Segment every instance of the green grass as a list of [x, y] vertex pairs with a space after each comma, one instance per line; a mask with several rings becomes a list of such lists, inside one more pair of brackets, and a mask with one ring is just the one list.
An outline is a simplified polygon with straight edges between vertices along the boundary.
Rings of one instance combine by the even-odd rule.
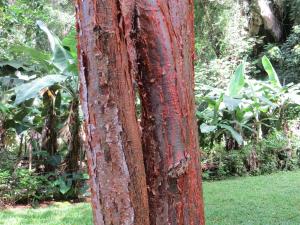
[[206, 183], [204, 185], [204, 190], [207, 225], [300, 225], [300, 171], [296, 171], [294, 172], [283, 172], [267, 176], [250, 177], [237, 179]]
[[52, 206], [46, 208], [32, 209], [19, 209], [19, 208], [7, 210], [0, 212], [0, 224], [3, 225], [92, 225], [92, 214], [90, 205], [86, 203], [72, 204], [66, 202], [64, 203], [56, 203]]
[[[206, 208], [206, 217], [207, 225], [300, 225], [300, 170], [293, 172], [283, 172], [267, 176], [250, 177], [233, 179], [215, 182], [204, 182], [204, 192]], [[9, 225], [88, 225], [92, 224], [92, 219], [91, 210], [89, 204], [84, 203], [72, 205], [68, 203], [58, 203], [47, 208], [33, 209], [11, 209], [0, 212], [0, 224]]]

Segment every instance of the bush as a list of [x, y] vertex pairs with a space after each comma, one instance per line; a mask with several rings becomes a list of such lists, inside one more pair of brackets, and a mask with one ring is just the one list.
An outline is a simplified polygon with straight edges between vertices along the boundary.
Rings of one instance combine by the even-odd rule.
[[17, 169], [16, 171], [0, 170], [0, 203], [4, 204], [27, 203], [31, 203], [42, 200], [50, 199], [53, 197], [54, 191], [50, 183], [45, 176], [39, 175], [26, 169]]
[[78, 197], [84, 197], [88, 195], [88, 186], [86, 182], [89, 176], [85, 173], [81, 172], [72, 173], [68, 174], [66, 173], [59, 175], [53, 173], [45, 174], [39, 174], [24, 168], [19, 168], [14, 171], [3, 169], [0, 170], [0, 206], [8, 205], [12, 205], [17, 203], [24, 204], [34, 204], [44, 200], [53, 200], [51, 199], [61, 200], [74, 199]]
[[299, 77], [300, 71], [300, 44], [299, 46], [300, 38], [300, 26], [296, 25], [293, 29], [291, 34], [290, 34], [285, 42], [280, 46], [270, 44], [266, 46], [267, 53], [276, 64], [274, 64], [276, 68], [280, 75], [280, 78], [284, 84], [291, 83], [289, 82], [300, 83], [300, 75]]
[[232, 176], [258, 175], [271, 173], [282, 170], [293, 170], [299, 168], [300, 164], [300, 141], [298, 137], [294, 136], [288, 137], [284, 132], [276, 130], [272, 132], [264, 139], [259, 142], [250, 142], [240, 149], [225, 151], [225, 144], [216, 144], [203, 158], [203, 179], [221, 179]]

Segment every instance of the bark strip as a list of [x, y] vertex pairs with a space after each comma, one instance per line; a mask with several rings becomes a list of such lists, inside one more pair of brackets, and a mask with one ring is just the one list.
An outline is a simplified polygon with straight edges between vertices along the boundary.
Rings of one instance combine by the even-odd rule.
[[199, 225], [204, 224], [204, 217], [200, 163], [199, 159], [197, 126], [194, 114], [195, 106], [193, 94], [194, 84], [194, 78], [193, 59], [194, 55], [193, 0], [188, 0], [137, 0], [137, 16], [136, 21], [137, 41], [136, 45], [139, 74], [137, 78], [142, 101], [143, 111], [142, 119], [144, 156], [147, 178], [150, 214], [150, 224], [163, 225], [167, 224], [178, 225]]
[[141, 139], [135, 113], [133, 81], [132, 75], [134, 54], [129, 37], [131, 29], [131, 14], [133, 10], [132, 1], [120, 0], [113, 1], [93, 0], [77, 0], [76, 8], [77, 12], [78, 41], [81, 90], [81, 97], [85, 121], [85, 131], [87, 135], [87, 155], [89, 168], [94, 220], [94, 224], [121, 225], [149, 225], [148, 201], [142, 151]]

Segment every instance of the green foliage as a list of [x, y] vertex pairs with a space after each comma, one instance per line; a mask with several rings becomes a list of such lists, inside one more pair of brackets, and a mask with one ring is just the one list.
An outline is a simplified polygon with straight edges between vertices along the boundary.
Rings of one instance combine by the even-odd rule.
[[[51, 99], [56, 100], [54, 104], [57, 115], [61, 115], [62, 124], [68, 117], [68, 109], [73, 100], [78, 98], [78, 83], [76, 59], [71, 57], [71, 53], [62, 46], [62, 42], [41, 22], [38, 23], [45, 33], [46, 31], [53, 54], [26, 46], [16, 46], [12, 49], [20, 58], [20, 60], [14, 61], [6, 61], [1, 63], [0, 66], [10, 66], [15, 72], [9, 76], [0, 77], [0, 85], [3, 92], [3, 97], [0, 97], [2, 103], [5, 107], [2, 114], [5, 128], [15, 128], [19, 134], [31, 128], [40, 133], [47, 113], [45, 107], [50, 106], [40, 97], [47, 95], [52, 95]], [[71, 36], [68, 36], [69, 43], [71, 43]], [[60, 111], [65, 113], [60, 113]]]
[[53, 191], [54, 191], [49, 182], [46, 178], [28, 170], [29, 169], [17, 169], [14, 171], [5, 170], [1, 169], [0, 172], [0, 202], [7, 204], [22, 203], [32, 203], [33, 201], [42, 200], [52, 199], [53, 195]]
[[15, 88], [16, 95], [15, 104], [19, 104], [29, 99], [33, 98], [38, 97], [39, 93], [44, 89], [52, 86], [57, 83], [65, 81], [67, 77], [66, 76], [58, 75], [48, 75], [41, 78], [36, 79], [30, 82], [20, 85]]
[[282, 88], [282, 87], [279, 80], [278, 76], [269, 59], [265, 56], [262, 59], [262, 63], [265, 70], [268, 74], [270, 83], [275, 87], [278, 86], [276, 87]]
[[282, 45], [281, 50], [281, 59], [279, 63], [280, 67], [279, 68], [282, 74], [282, 79], [284, 79], [286, 83], [287, 82], [293, 82], [298, 83], [300, 80], [300, 75], [299, 77], [300, 72], [299, 67], [300, 69], [300, 26], [298, 25], [293, 28], [293, 31], [289, 36], [284, 44]]
[[11, 60], [15, 58], [15, 54], [7, 50], [17, 45], [24, 44], [31, 47], [46, 50], [46, 43], [43, 35], [37, 27], [35, 21], [40, 20], [47, 21], [51, 29], [62, 38], [64, 31], [65, 33], [74, 22], [73, 12], [61, 11], [57, 10], [49, 1], [43, 0], [37, 0], [33, 1], [21, 0], [11, 1], [10, 4], [8, 0], [4, 0], [0, 6], [0, 60]]
[[293, 27], [291, 34], [287, 38], [285, 42], [280, 46], [272, 44], [266, 45], [266, 52], [267, 54], [275, 64], [274, 64], [276, 69], [279, 73], [279, 78], [284, 84], [293, 82], [294, 83], [299, 83], [300, 79], [300, 50], [300, 26], [297, 25]]
[[58, 191], [66, 198], [75, 198], [79, 196], [85, 196], [89, 195], [88, 190], [88, 186], [86, 183], [89, 178], [89, 176], [85, 173], [79, 171], [77, 172], [69, 173], [65, 173], [61, 175], [55, 180], [52, 183], [53, 186], [58, 188]]
[[230, 82], [229, 89], [228, 87], [229, 96], [232, 97], [238, 97], [241, 91], [245, 84], [245, 63], [241, 63], [237, 68]]
[[[76, 59], [76, 53], [71, 45], [76, 43], [74, 32], [70, 34], [62, 41], [50, 31], [44, 23], [38, 20], [38, 25], [48, 38], [51, 53], [24, 45], [16, 46], [10, 49], [18, 56], [18, 60], [12, 61], [5, 61], [0, 64], [4, 67], [8, 66], [14, 73], [6, 74], [11, 76], [0, 77], [0, 84], [5, 88], [5, 98], [1, 101], [4, 103], [2, 112], [5, 129], [13, 129], [17, 135], [14, 140], [17, 146], [10, 151], [8, 151], [10, 145], [5, 145], [5, 149], [0, 155], [11, 158], [5, 166], [0, 164], [0, 168], [7, 168], [11, 177], [8, 183], [11, 187], [6, 187], [6, 193], [0, 191], [0, 198], [5, 198], [3, 201], [7, 203], [41, 201], [47, 199], [73, 199], [87, 194], [88, 187], [86, 183], [86, 175], [81, 171], [64, 171], [64, 164], [67, 164], [68, 146], [71, 138], [81, 138], [79, 137], [71, 137], [73, 128], [76, 124], [77, 129], [80, 129], [80, 124], [79, 111], [77, 113], [73, 111], [79, 109], [77, 104], [77, 108], [73, 108], [73, 104], [78, 101], [78, 81]], [[59, 133], [58, 140], [60, 144], [57, 148], [57, 152], [53, 154], [43, 147], [43, 141], [47, 139], [51, 133], [45, 134], [45, 129], [48, 133], [47, 121], [50, 114], [54, 131]], [[29, 152], [23, 152], [22, 147], [31, 148], [32, 156], [31, 162], [33, 170], [29, 173], [28, 162]], [[54, 170], [49, 173], [44, 171], [45, 165], [50, 165]], [[13, 169], [20, 160], [24, 162]], [[77, 118], [70, 119], [74, 113]], [[22, 142], [19, 137], [25, 138]], [[62, 45], [66, 42], [66, 46]]]
[[289, 16], [291, 20], [295, 25], [300, 24], [299, 14], [300, 6], [300, 1], [298, 0], [285, 0], [285, 2], [290, 9], [289, 14]]
[[258, 142], [253, 141], [238, 150], [226, 151], [224, 146], [220, 144], [215, 145], [212, 150], [208, 151], [206, 156], [203, 158], [203, 162], [205, 170], [203, 177], [205, 179], [219, 179], [231, 176], [258, 175], [272, 173], [281, 170], [293, 170], [299, 167], [300, 158], [299, 157], [299, 137], [295, 136], [287, 137], [284, 133], [275, 130], [268, 135], [262, 140]]
[[197, 55], [202, 63], [215, 58], [220, 58], [226, 56], [228, 53], [239, 52], [245, 49], [240, 47], [244, 44], [245, 33], [240, 32], [246, 21], [240, 16], [240, 12], [243, 10], [243, 6], [242, 6], [237, 2], [233, 0], [224, 1], [220, 0], [213, 1], [197, 1], [195, 4], [195, 27], [197, 42], [196, 47], [197, 51]]
[[76, 31], [75, 29], [71, 29], [71, 30], [65, 38], [63, 39], [62, 44], [64, 47], [68, 48], [71, 55], [73, 59], [77, 59], [77, 39], [75, 38], [77, 34], [76, 35]]
[[[52, 57], [51, 62], [57, 69], [63, 73], [64, 73], [71, 70], [70, 67], [75, 64], [75, 62], [78, 60], [70, 55], [70, 52], [65, 49], [62, 42], [61, 42], [59, 38], [52, 34], [52, 33], [45, 24], [41, 21], [37, 21], [37, 24], [42, 31], [44, 31], [48, 38], [50, 46], [52, 53]], [[69, 44], [73, 44], [70, 42], [70, 38], [69, 36], [66, 42], [65, 40], [65, 43]], [[76, 69], [72, 71], [76, 71]]]
[[207, 85], [214, 87], [224, 88], [224, 83], [227, 83], [233, 73], [242, 60], [253, 52], [253, 48], [259, 40], [253, 37], [249, 37], [245, 29], [248, 23], [248, 17], [241, 15], [247, 13], [249, 7], [238, 1], [232, 0], [223, 1], [219, 0], [212, 1], [195, 1], [195, 9], [196, 55], [196, 86]]
[[297, 168], [299, 163], [298, 145], [292, 143], [299, 143], [293, 133], [283, 132], [289, 125], [289, 120], [295, 120], [298, 116], [300, 93], [299, 85], [295, 85], [291, 84], [284, 86], [280, 84], [278, 76], [268, 58], [265, 55], [262, 59], [263, 65], [270, 78], [265, 81], [256, 80], [250, 78], [245, 75], [244, 70], [245, 63], [241, 64], [233, 75], [228, 87], [223, 89], [219, 89], [205, 86], [203, 90], [207, 92], [206, 96], [196, 95], [199, 106], [197, 113], [198, 123], [200, 126], [200, 144], [207, 155], [203, 158], [204, 167], [205, 171], [203, 177], [206, 179], [222, 178], [228, 176], [240, 176], [248, 174], [255, 175], [269, 173], [279, 170], [291, 170]]
[[[268, 58], [265, 55], [262, 60], [265, 67], [269, 75], [268, 81], [262, 81], [246, 78], [244, 71], [245, 62], [241, 64], [233, 75], [228, 87], [224, 89], [216, 89], [209, 87], [203, 87], [207, 94], [203, 96], [200, 94], [196, 95], [199, 106], [197, 115], [200, 125], [201, 137], [204, 141], [202, 142], [202, 147], [206, 147], [204, 143], [211, 143], [221, 141], [229, 135], [237, 142], [240, 147], [243, 143], [243, 139], [250, 140], [256, 137], [258, 140], [263, 138], [263, 130], [267, 131], [270, 127], [275, 126], [282, 129], [282, 126], [286, 123], [288, 118], [284, 117], [285, 111], [298, 108], [300, 96], [299, 94], [300, 90], [298, 85], [289, 85], [282, 87], [279, 81], [277, 74]], [[211, 141], [205, 141], [211, 139]]]
[[[45, 200], [60, 199], [65, 199], [76, 198], [80, 196], [84, 197], [89, 195], [88, 191], [88, 187], [86, 183], [88, 179], [88, 175], [84, 173], [80, 172], [75, 172], [70, 174], [66, 173], [59, 175], [53, 173], [45, 174], [39, 174], [33, 171], [27, 170], [29, 169], [19, 168], [15, 170], [0, 169], [0, 207], [2, 203], [3, 204], [28, 203], [32, 203], [41, 201]], [[78, 184], [74, 187], [74, 183]]]

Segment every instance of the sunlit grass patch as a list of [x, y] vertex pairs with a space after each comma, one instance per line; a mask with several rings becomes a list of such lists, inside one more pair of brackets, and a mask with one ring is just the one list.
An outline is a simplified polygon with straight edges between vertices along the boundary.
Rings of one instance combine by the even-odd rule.
[[92, 216], [90, 204], [86, 203], [73, 204], [67, 203], [56, 203], [46, 208], [30, 209], [22, 209], [18, 208], [6, 210], [0, 212], [0, 224], [7, 225], [88, 225], [92, 224]]

